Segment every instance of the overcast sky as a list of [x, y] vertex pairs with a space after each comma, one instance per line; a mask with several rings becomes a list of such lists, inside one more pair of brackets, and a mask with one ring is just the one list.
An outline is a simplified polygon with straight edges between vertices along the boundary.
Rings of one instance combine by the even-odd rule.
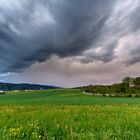
[[92, 84], [109, 84], [113, 82], [119, 82], [124, 76], [140, 76], [140, 1], [138, 0], [0, 0], [0, 82], [34, 83], [45, 84], [69, 87]]

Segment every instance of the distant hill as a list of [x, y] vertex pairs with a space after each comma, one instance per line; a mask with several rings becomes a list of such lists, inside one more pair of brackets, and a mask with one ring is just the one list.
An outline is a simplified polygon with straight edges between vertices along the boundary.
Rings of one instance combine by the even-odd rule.
[[58, 87], [47, 85], [30, 84], [26, 83], [22, 84], [17, 84], [13, 83], [15, 84], [11, 83], [1, 83], [0, 81], [0, 90], [6, 91], [9, 90], [33, 90], [48, 89], [55, 89], [60, 87]]

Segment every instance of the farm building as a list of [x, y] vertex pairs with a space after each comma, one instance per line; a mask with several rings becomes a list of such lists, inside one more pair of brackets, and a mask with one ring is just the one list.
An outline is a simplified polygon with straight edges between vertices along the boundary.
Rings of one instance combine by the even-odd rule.
[[3, 94], [5, 94], [5, 91], [1, 90], [0, 91], [0, 95]]

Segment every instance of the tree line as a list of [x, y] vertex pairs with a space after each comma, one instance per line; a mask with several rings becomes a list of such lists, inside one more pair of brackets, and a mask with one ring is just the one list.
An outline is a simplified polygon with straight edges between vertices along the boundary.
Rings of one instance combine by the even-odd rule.
[[81, 91], [89, 93], [92, 93], [94, 95], [111, 96], [124, 97], [140, 97], [140, 77], [133, 78], [129, 77], [124, 77], [126, 78], [122, 79], [122, 83], [117, 83], [110, 85], [92, 85], [81, 87]]

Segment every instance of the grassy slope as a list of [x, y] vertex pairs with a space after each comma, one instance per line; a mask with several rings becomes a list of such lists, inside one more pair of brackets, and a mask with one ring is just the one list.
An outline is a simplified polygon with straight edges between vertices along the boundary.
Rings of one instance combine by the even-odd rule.
[[139, 140], [140, 138], [140, 98], [124, 98], [102, 97], [96, 97], [92, 96], [82, 95], [79, 90], [74, 90], [68, 89], [62, 90], [57, 90], [39, 91], [21, 92], [13, 93], [11, 92], [5, 95], [0, 96], [0, 131], [0, 139], [3, 140], [134, 140], [132, 139]]
[[140, 104], [140, 98], [130, 98], [122, 97], [124, 98], [108, 97], [100, 97], [83, 95], [80, 91], [81, 90], [69, 89], [59, 89], [55, 90], [38, 91], [34, 91], [22, 92], [24, 91], [18, 92], [10, 92], [5, 95], [1, 95], [0, 98], [0, 104], [57, 104], [67, 105], [70, 104], [79, 105], [88, 104], [86, 105], [95, 104], [121, 104], [119, 103], [128, 104]]

